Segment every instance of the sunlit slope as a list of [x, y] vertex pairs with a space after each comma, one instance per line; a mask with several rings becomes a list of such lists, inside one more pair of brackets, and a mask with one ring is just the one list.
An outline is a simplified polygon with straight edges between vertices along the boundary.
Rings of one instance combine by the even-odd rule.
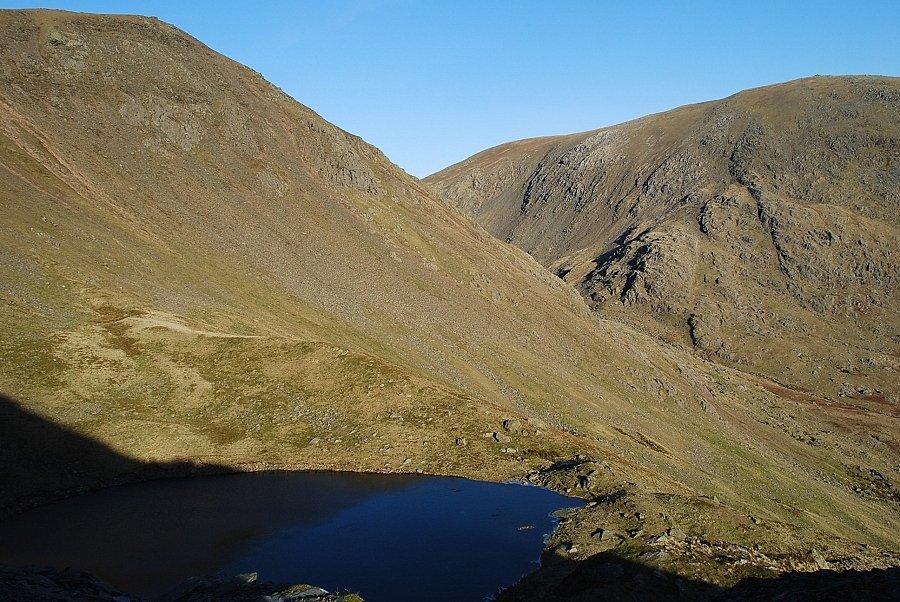
[[575, 286], [599, 314], [636, 324], [716, 361], [829, 396], [898, 400], [898, 303], [900, 152], [900, 79], [884, 77], [816, 77], [742, 92], [726, 99], [681, 108], [588, 133], [517, 142], [488, 150], [427, 179], [444, 197], [470, 213], [496, 237], [518, 245]]
[[[716, 495], [724, 504], [800, 528], [811, 537], [823, 532], [887, 547], [899, 525], [887, 493], [859, 495], [857, 463], [886, 472], [895, 452], [865, 448], [870, 429], [888, 433], [891, 417], [875, 413], [832, 425], [813, 403], [801, 410], [757, 383], [623, 326], [595, 318], [577, 293], [520, 250], [496, 240], [362, 141], [329, 124], [255, 75], [160, 21], [135, 17], [104, 17], [42, 11], [0, 13], [0, 254], [1, 392], [25, 409], [134, 460], [167, 463], [181, 460], [229, 466], [424, 471], [502, 479], [579, 453], [602, 461], [612, 481], [685, 496]], [[24, 469], [25, 459], [52, 447], [54, 440], [18, 437], [14, 424], [6, 423], [4, 503], [42, 487], [90, 485], [113, 476], [96, 467]], [[822, 443], [813, 447], [796, 434], [809, 431]]]

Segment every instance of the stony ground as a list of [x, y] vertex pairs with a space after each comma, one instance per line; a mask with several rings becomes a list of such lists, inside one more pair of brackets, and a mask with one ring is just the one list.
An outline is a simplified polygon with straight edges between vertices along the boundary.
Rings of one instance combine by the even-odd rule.
[[646, 599], [697, 600], [766, 600], [770, 599], [799, 600], [833, 599], [892, 600], [900, 593], [900, 552], [873, 548], [837, 537], [813, 539], [788, 523], [771, 523], [751, 514], [739, 514], [712, 498], [648, 492], [634, 483], [622, 487], [609, 478], [603, 464], [581, 457], [528, 475], [529, 482], [566, 490], [590, 500], [586, 507], [560, 513], [560, 526], [548, 543], [540, 569], [500, 596], [501, 601], [547, 600]]
[[[0, 599], [27, 602], [71, 601], [76, 602], [139, 602], [140, 599], [119, 590], [89, 573], [72, 569], [61, 570], [35, 567], [10, 567], [0, 566]], [[298, 602], [363, 602], [363, 598], [356, 594], [334, 594], [310, 585], [293, 585], [259, 582], [255, 573], [238, 575], [230, 579], [207, 577], [192, 578], [159, 598], [154, 602]]]

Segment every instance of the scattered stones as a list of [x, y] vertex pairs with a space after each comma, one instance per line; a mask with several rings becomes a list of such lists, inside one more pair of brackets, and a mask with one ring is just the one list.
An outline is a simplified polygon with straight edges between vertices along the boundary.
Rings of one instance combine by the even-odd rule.
[[646, 552], [640, 555], [639, 559], [646, 562], [657, 561], [662, 561], [667, 560], [670, 556], [666, 551], [662, 550], [654, 550], [652, 551]]
[[685, 541], [687, 539], [687, 535], [680, 529], [676, 527], [672, 527], [665, 532], [654, 539], [654, 543], [681, 542]]
[[676, 527], [671, 527], [673, 528], [668, 529], [666, 533], [668, 536], [677, 541], [684, 541], [687, 537], [686, 533], [680, 529]]
[[603, 528], [597, 530], [592, 534], [592, 538], [596, 539], [603, 542], [608, 542], [621, 541], [623, 538], [612, 531], [608, 529], [601, 529]]
[[329, 593], [325, 590], [317, 587], [313, 587], [303, 591], [304, 592], [300, 592], [300, 597], [309, 597], [325, 595]]
[[505, 431], [510, 432], [517, 433], [522, 430], [522, 422], [517, 419], [507, 419], [502, 422], [502, 426]]
[[[64, 600], [72, 602], [138, 602], [137, 598], [121, 591], [89, 573], [73, 569], [59, 570], [49, 568], [0, 566], [0, 599], [22, 602], [40, 602], [48, 600]], [[298, 585], [276, 584], [258, 581], [257, 573], [247, 573], [224, 579], [216, 577], [193, 577], [158, 598], [159, 602], [208, 602], [212, 600], [227, 602], [263, 601], [272, 602], [362, 602], [362, 598], [354, 594], [345, 595], [330, 593], [323, 589], [309, 585]]]
[[816, 549], [812, 549], [810, 552], [810, 556], [815, 564], [820, 569], [824, 569], [829, 567], [829, 564], [822, 554]]

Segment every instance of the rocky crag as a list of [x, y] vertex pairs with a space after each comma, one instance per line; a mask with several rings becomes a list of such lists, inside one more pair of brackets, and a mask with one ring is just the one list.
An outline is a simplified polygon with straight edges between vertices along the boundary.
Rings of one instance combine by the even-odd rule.
[[[587, 133], [512, 142], [483, 152], [425, 179], [435, 191], [500, 239], [521, 247], [580, 293], [597, 317], [620, 322], [719, 365], [738, 371], [782, 400], [777, 405], [753, 410], [757, 420], [786, 432], [812, 449], [833, 444], [845, 456], [881, 449], [895, 459], [900, 444], [894, 434], [900, 409], [898, 276], [900, 272], [900, 233], [897, 222], [900, 178], [900, 79], [883, 77], [817, 77], [743, 92], [723, 100], [690, 106]], [[894, 505], [900, 498], [894, 480], [900, 466], [893, 458], [886, 473], [857, 465], [855, 475], [870, 483], [852, 486], [857, 494], [879, 489]], [[623, 524], [608, 541], [628, 541], [628, 532], [645, 532], [640, 524]], [[699, 403], [721, 418], [713, 394]], [[821, 429], [805, 421], [813, 414], [829, 424]], [[612, 491], [630, 500], [627, 488]], [[737, 563], [759, 566], [747, 556]]]
[[817, 77], [743, 92], [723, 100], [685, 107], [589, 133], [516, 142], [486, 151], [426, 179], [445, 198], [471, 214], [494, 235], [521, 247], [576, 288], [598, 314], [630, 323], [713, 360], [828, 399], [849, 398], [866, 411], [889, 412], [898, 399], [900, 236], [897, 210], [900, 197], [900, 79], [880, 77]]

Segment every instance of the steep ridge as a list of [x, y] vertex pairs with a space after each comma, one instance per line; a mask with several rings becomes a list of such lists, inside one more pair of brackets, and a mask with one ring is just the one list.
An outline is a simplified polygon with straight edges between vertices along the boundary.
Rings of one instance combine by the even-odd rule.
[[638, 325], [714, 360], [775, 379], [783, 384], [828, 396], [898, 401], [899, 390], [897, 345], [900, 341], [898, 195], [900, 188], [900, 79], [881, 77], [817, 77], [741, 92], [724, 100], [690, 106], [584, 134], [518, 142], [488, 150], [426, 179], [445, 198], [467, 211], [496, 236], [519, 246], [576, 287], [600, 314]]
[[[783, 398], [771, 384], [705, 361], [620, 323], [596, 318], [576, 292], [521, 251], [496, 240], [359, 139], [327, 123], [260, 78], [169, 25], [145, 17], [105, 17], [46, 11], [0, 12], [0, 299], [2, 417], [0, 506], [7, 512], [54, 493], [128, 479], [121, 466], [215, 466], [233, 469], [304, 468], [429, 472], [499, 479], [524, 476], [600, 500], [550, 543], [575, 563], [617, 542], [590, 536], [622, 517], [609, 504], [639, 504], [648, 537], [672, 529], [762, 551], [746, 569], [704, 563], [702, 575], [676, 550], [647, 562], [717, 582], [734, 583], [765, 561], [776, 571], [817, 566], [809, 554], [814, 541], [833, 566], [866, 568], [900, 564], [897, 549], [896, 413]], [[96, 442], [112, 460], [104, 464], [61, 463], [72, 440]]]
[[[356, 463], [354, 447], [364, 435], [323, 437], [346, 402], [358, 411], [356, 431], [378, 415], [387, 431], [407, 432], [398, 442], [381, 433], [374, 454], [385, 444], [386, 467], [395, 468], [413, 452], [447, 470], [462, 459], [492, 449], [498, 466], [519, 464], [494, 441], [474, 441], [465, 422], [483, 412], [491, 418], [476, 431], [497, 430], [500, 420], [529, 410], [536, 419], [563, 401], [568, 382], [582, 383], [578, 395], [592, 398], [599, 394], [577, 365], [579, 341], [593, 324], [578, 298], [520, 251], [498, 244], [387, 161], [375, 148], [328, 124], [248, 70], [216, 54], [168, 25], [146, 18], [106, 18], [50, 12], [3, 13], [3, 209], [4, 298], [6, 393], [26, 403], [40, 397], [64, 423], [113, 434], [125, 423], [156, 424], [134, 442], [140, 454], [201, 456], [235, 450], [234, 456], [266, 459], [265, 435], [304, 448], [315, 438], [328, 449], [306, 452], [317, 458]], [[453, 444], [456, 427], [473, 445], [422, 449], [417, 429], [434, 430]], [[423, 397], [443, 406], [433, 415], [417, 417]], [[148, 399], [181, 406], [149, 413]], [[59, 390], [74, 400], [53, 399]], [[472, 417], [456, 413], [478, 407]]]

